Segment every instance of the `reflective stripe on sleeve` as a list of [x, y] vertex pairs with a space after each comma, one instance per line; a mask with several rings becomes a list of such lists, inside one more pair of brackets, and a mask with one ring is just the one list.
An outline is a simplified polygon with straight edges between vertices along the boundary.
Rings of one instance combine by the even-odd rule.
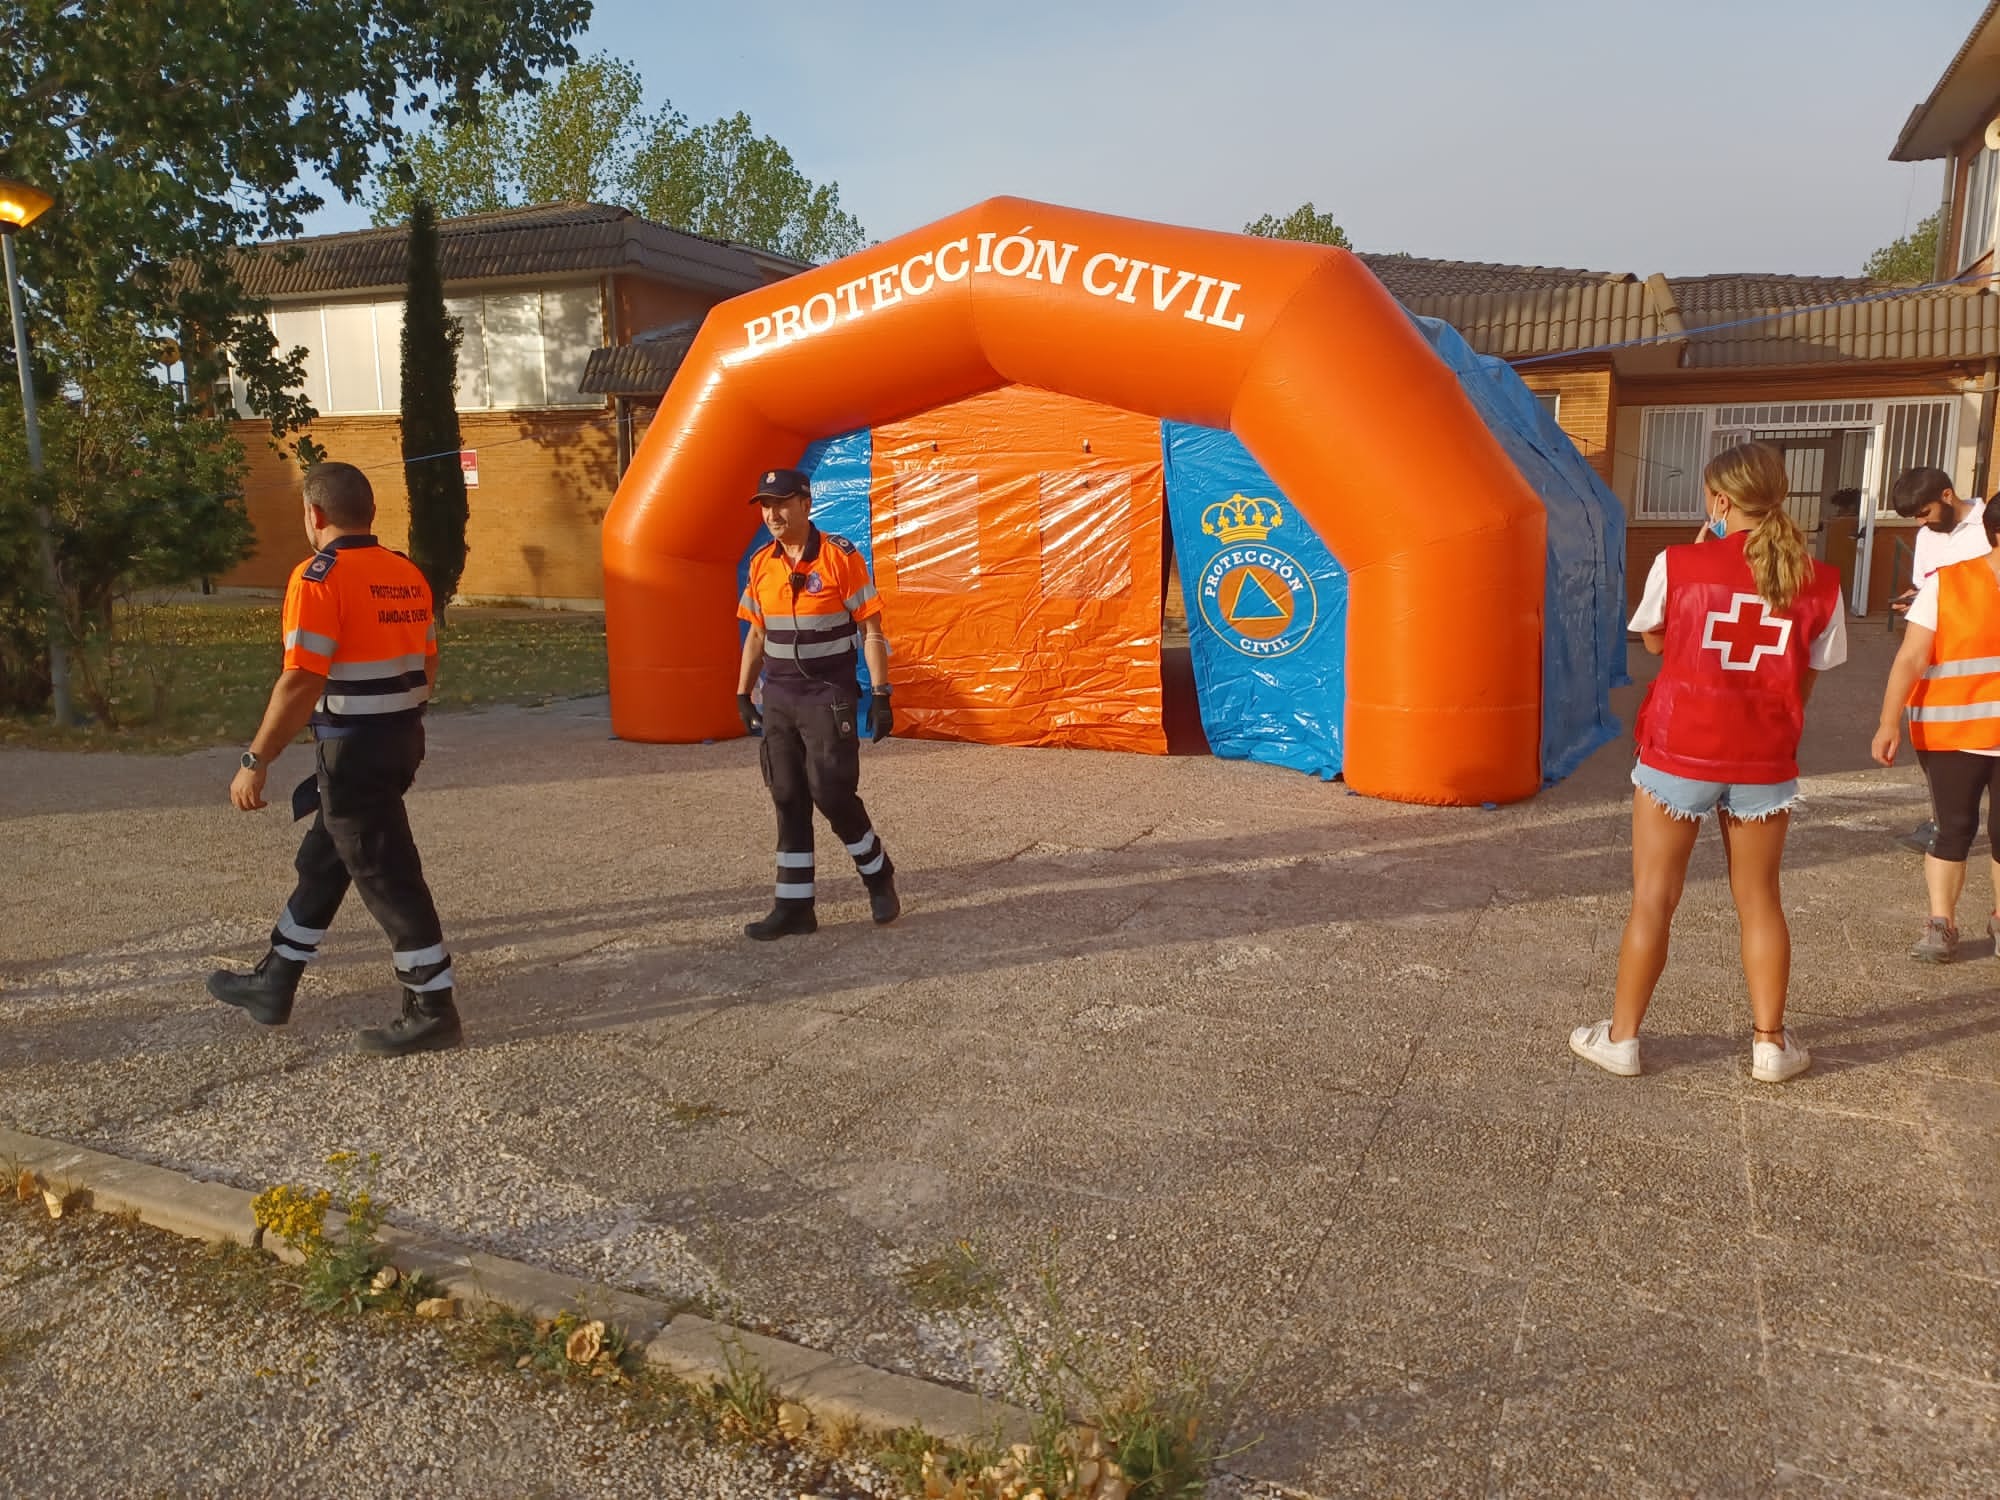
[[843, 601], [846, 608], [852, 613], [877, 598], [877, 591], [871, 583], [865, 585], [858, 591], [850, 595]]
[[301, 629], [293, 629], [285, 633], [283, 645], [287, 650], [298, 648], [322, 656], [330, 657], [338, 650], [338, 642], [333, 638]]

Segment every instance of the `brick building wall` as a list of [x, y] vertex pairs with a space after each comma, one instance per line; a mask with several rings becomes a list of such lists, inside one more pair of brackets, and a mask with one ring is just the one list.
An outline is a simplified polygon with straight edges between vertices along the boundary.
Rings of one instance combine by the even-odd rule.
[[1557, 422], [1608, 486], [1612, 483], [1613, 465], [1612, 422], [1616, 405], [1610, 368], [1557, 369], [1541, 366], [1519, 371], [1523, 382], [1537, 395], [1557, 394]]
[[[602, 599], [601, 524], [616, 489], [616, 443], [609, 410], [461, 413], [463, 443], [478, 455], [479, 486], [469, 492], [468, 556], [459, 596], [472, 600], [494, 599], [596, 608]], [[223, 586], [281, 589], [291, 569], [308, 554], [300, 518], [299, 478], [295, 464], [271, 450], [261, 422], [235, 424], [250, 461], [245, 493], [258, 540], [254, 556], [217, 581]], [[392, 547], [407, 545], [408, 495], [404, 480], [397, 416], [325, 416], [311, 430], [333, 459], [354, 463], [368, 474], [377, 493], [377, 534]]]

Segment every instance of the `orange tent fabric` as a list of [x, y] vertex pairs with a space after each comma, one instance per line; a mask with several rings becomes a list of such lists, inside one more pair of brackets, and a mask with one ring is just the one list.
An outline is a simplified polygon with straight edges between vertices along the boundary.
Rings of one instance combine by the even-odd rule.
[[992, 744], [1047, 745], [1165, 754], [1161, 681], [1164, 477], [1159, 424], [1156, 420], [1042, 391], [1011, 386], [874, 429], [871, 495], [875, 573], [891, 640], [898, 733]]
[[1545, 511], [1440, 360], [1392, 298], [1353, 255], [1339, 250], [1154, 224], [998, 197], [934, 225], [713, 308], [621, 486], [603, 529], [613, 729], [627, 739], [683, 741], [734, 735], [735, 564], [756, 523], [746, 500], [761, 469], [795, 462], [811, 439], [898, 420], [1010, 383], [1043, 387], [1121, 409], [1233, 430], [1350, 572], [1345, 778], [1360, 792], [1422, 803], [1466, 803], [1524, 798], [1538, 789]]

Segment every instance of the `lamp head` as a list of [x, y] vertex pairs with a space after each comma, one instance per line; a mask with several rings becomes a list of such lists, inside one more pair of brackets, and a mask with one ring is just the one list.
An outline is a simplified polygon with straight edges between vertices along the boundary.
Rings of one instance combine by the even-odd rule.
[[0, 178], [0, 231], [26, 227], [50, 208], [55, 200], [48, 194], [23, 182]]

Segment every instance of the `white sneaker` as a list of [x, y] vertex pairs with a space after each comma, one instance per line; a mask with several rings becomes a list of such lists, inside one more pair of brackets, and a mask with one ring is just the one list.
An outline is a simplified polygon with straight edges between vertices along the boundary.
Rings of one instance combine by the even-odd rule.
[[1806, 1071], [1810, 1067], [1811, 1057], [1807, 1048], [1794, 1042], [1787, 1029], [1782, 1032], [1783, 1046], [1761, 1040], [1753, 1040], [1752, 1076], [1755, 1081], [1775, 1083], [1786, 1081]]
[[1640, 1074], [1639, 1039], [1635, 1036], [1622, 1041], [1612, 1041], [1608, 1034], [1613, 1022], [1605, 1020], [1594, 1024], [1576, 1028], [1570, 1035], [1569, 1046], [1576, 1055], [1606, 1071], [1619, 1076], [1636, 1076]]

